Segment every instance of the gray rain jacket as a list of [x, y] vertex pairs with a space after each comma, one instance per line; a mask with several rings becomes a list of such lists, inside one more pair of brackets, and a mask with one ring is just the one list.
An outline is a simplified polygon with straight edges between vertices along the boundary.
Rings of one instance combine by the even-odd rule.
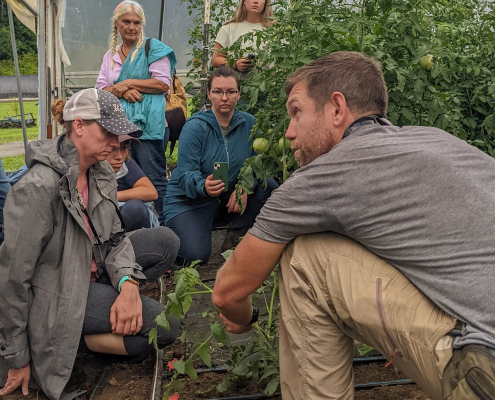
[[[76, 195], [76, 185], [79, 173], [78, 150], [64, 134], [54, 139], [31, 142], [26, 155], [26, 161], [30, 170], [8, 193], [4, 213], [5, 242], [0, 247], [0, 386], [4, 386], [9, 368], [19, 368], [31, 361], [32, 376], [50, 399], [59, 399], [72, 371], [81, 335], [90, 280], [92, 254], [94, 250], [99, 269], [105, 268], [115, 288], [123, 276], [131, 274], [142, 280], [146, 279], [135, 259], [133, 248], [127, 237], [118, 246], [105, 249], [91, 243]], [[120, 222], [113, 205], [99, 194], [93, 176], [89, 173], [89, 215], [102, 242], [121, 230]], [[103, 193], [117, 203], [117, 184], [114, 173], [107, 161], [92, 166]]]

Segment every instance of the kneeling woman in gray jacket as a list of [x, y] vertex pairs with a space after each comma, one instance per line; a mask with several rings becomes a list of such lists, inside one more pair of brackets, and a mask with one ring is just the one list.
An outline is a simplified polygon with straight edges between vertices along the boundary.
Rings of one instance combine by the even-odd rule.
[[[51, 107], [55, 118], [65, 126], [65, 134], [52, 140], [32, 142], [25, 157], [30, 171], [8, 192], [4, 213], [5, 240], [0, 249], [0, 386], [4, 386], [0, 395], [7, 395], [20, 386], [26, 395], [31, 376], [50, 399], [59, 399], [72, 371], [81, 334], [91, 350], [105, 353], [140, 356], [149, 352], [148, 335], [156, 317], [162, 310], [160, 303], [139, 294], [139, 287], [163, 274], [178, 253], [179, 240], [168, 228], [143, 229], [128, 236], [117, 205], [117, 183], [111, 167], [105, 160], [113, 148], [119, 147], [118, 135], [140, 136], [141, 130], [128, 120], [117, 98], [108, 92], [88, 88], [72, 96], [66, 104], [59, 100]], [[179, 324], [175, 321], [170, 331], [158, 330], [158, 343], [161, 348], [175, 340]]]

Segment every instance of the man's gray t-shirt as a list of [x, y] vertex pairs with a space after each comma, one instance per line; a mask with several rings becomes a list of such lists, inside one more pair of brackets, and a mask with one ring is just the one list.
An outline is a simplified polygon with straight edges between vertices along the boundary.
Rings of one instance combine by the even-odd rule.
[[260, 212], [250, 233], [263, 240], [278, 243], [286, 243], [302, 234], [331, 231], [350, 237], [397, 268], [430, 299], [442, 309], [467, 324], [462, 338], [457, 342], [456, 347], [476, 342], [495, 348], [495, 166], [495, 160], [467, 143], [439, 129], [426, 127], [403, 127], [373, 125], [359, 128], [328, 152], [294, 173], [282, 186], [273, 193]]

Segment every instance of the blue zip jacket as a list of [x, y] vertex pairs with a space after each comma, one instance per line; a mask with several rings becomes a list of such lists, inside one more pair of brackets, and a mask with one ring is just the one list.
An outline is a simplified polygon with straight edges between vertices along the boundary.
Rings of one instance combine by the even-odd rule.
[[168, 184], [164, 208], [165, 219], [166, 223], [172, 218], [181, 213], [189, 210], [198, 208], [217, 201], [217, 198], [211, 197], [205, 194], [204, 185], [206, 177], [213, 173], [213, 162], [227, 162], [229, 169], [229, 189], [234, 187], [241, 168], [246, 159], [256, 154], [252, 148], [252, 141], [249, 141], [250, 132], [255, 123], [255, 118], [250, 114], [235, 110], [230, 123], [230, 127], [224, 137], [219, 123], [213, 111], [209, 110], [205, 112], [198, 112], [188, 119], [181, 133], [178, 150], [178, 163], [172, 174]]

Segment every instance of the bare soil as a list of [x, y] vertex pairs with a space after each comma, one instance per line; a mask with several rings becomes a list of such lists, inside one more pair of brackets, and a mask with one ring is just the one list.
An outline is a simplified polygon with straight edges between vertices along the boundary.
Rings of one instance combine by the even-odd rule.
[[[81, 400], [149, 400], [150, 398], [154, 367], [154, 356], [135, 364], [131, 364], [123, 357], [98, 354], [90, 352], [82, 340], [73, 372], [66, 389], [72, 391], [77, 389], [86, 390], [86, 393], [77, 398]], [[264, 386], [254, 381], [240, 381], [232, 383], [227, 392], [220, 393], [214, 388], [222, 382], [224, 375], [220, 373], [203, 373], [198, 376], [198, 380], [193, 382], [188, 378], [184, 379], [185, 389], [179, 393], [180, 400], [207, 399], [219, 399], [229, 397], [263, 393]], [[410, 384], [401, 386], [386, 386], [356, 391], [355, 400], [429, 400], [428, 395], [415, 384]], [[355, 383], [381, 382], [408, 378], [392, 367], [385, 368], [383, 362], [374, 363], [355, 366]], [[212, 257], [208, 263], [198, 267], [202, 278], [213, 282], [218, 268], [223, 262], [219, 249], [224, 237], [225, 230], [214, 231], [213, 240]], [[167, 362], [176, 358], [180, 359], [187, 351], [186, 345], [177, 341], [164, 350], [164, 356], [165, 372]], [[24, 396], [18, 391], [4, 398], [12, 400], [45, 400], [48, 398], [39, 390], [31, 390], [29, 396]], [[153, 285], [147, 289], [147, 294], [155, 299], [159, 299], [159, 289], [157, 285]], [[168, 273], [165, 277], [168, 288], [172, 286], [171, 277]], [[195, 319], [187, 319], [185, 324], [194, 324]], [[280, 400], [281, 396], [272, 396], [271, 399]], [[163, 387], [168, 383], [164, 380]]]

